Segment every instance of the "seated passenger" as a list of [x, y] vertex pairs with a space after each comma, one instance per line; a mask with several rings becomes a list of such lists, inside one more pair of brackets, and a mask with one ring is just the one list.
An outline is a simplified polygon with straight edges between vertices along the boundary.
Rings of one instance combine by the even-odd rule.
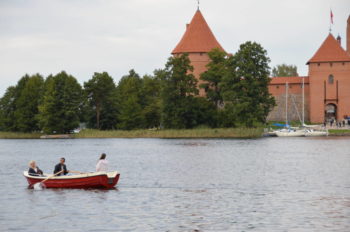
[[36, 165], [36, 162], [32, 160], [32, 161], [29, 162], [29, 167], [28, 174], [32, 176], [39, 176], [43, 175], [42, 169], [41, 171]]
[[104, 153], [102, 153], [98, 162], [96, 166], [96, 172], [103, 171], [107, 172], [108, 170], [108, 161], [104, 158], [106, 158], [106, 154]]

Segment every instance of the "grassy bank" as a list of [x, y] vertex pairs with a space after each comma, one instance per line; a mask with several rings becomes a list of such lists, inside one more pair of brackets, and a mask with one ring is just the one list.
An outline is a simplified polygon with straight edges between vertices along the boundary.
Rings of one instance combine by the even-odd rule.
[[[73, 134], [72, 137], [75, 138], [256, 138], [261, 137], [263, 132], [263, 128], [226, 128], [210, 129], [204, 128], [202, 129], [172, 130], [132, 130], [128, 131], [122, 130], [115, 130], [105, 131], [89, 129], [82, 130], [79, 134]], [[0, 132], [0, 139], [39, 139], [42, 134], [38, 133], [27, 133], [5, 132]], [[329, 136], [350, 136], [350, 130], [340, 129], [329, 129]]]
[[350, 130], [348, 129], [329, 129], [328, 132], [329, 130], [329, 135], [332, 136], [350, 136]]
[[36, 139], [40, 138], [41, 134], [39, 133], [27, 133], [9, 132], [1, 132], [0, 130], [0, 139]]
[[119, 130], [105, 131], [88, 129], [82, 130], [79, 134], [75, 134], [73, 138], [254, 138], [261, 137], [263, 130], [262, 128], [222, 128], [218, 129], [198, 129], [176, 130], [129, 130], [131, 131]]
[[[261, 137], [263, 132], [263, 128], [225, 128], [213, 129], [204, 128], [200, 129], [195, 129], [173, 130], [146, 130], [148, 129], [141, 130], [114, 130], [104, 131], [100, 130], [88, 129], [83, 130], [78, 134], [71, 134], [72, 138], [254, 138]], [[36, 133], [27, 133], [5, 132], [0, 132], [0, 139], [37, 139], [44, 134]]]

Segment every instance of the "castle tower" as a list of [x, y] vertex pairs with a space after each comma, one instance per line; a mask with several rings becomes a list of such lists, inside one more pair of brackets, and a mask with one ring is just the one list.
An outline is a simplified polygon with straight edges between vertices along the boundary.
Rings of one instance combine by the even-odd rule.
[[[210, 61], [209, 57], [207, 53], [213, 49], [218, 48], [224, 51], [224, 50], [216, 39], [204, 18], [200, 10], [198, 9], [192, 19], [190, 23], [186, 25], [186, 30], [182, 38], [175, 48], [171, 54], [175, 56], [185, 53], [189, 53], [189, 58], [194, 69], [193, 73], [197, 80], [199, 80], [199, 84], [201, 83], [200, 79], [200, 74], [207, 70], [206, 66]], [[204, 97], [205, 93], [204, 90], [200, 88], [200, 95]]]
[[[309, 66], [309, 93], [310, 121], [316, 123], [323, 123], [324, 121], [333, 119], [338, 121], [342, 120], [345, 115], [350, 115], [350, 55], [341, 47], [340, 43], [336, 40], [332, 34], [329, 34], [315, 54], [307, 63]], [[348, 34], [347, 38], [348, 50], [349, 48], [349, 19], [348, 21]]]
[[347, 46], [346, 48], [348, 53], [350, 56], [350, 17], [349, 15], [347, 22], [347, 40], [346, 38], [347, 42], [346, 40]]

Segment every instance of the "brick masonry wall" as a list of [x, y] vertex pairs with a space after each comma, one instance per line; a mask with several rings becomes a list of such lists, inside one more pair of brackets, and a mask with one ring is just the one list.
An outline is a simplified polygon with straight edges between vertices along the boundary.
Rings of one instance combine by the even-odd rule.
[[[302, 94], [297, 94], [291, 93], [293, 94], [288, 94], [288, 121], [298, 121], [303, 118], [302, 117], [302, 109], [303, 105], [302, 100]], [[269, 113], [267, 120], [270, 121], [285, 121], [286, 119], [286, 95], [284, 94], [280, 94], [282, 95], [275, 96], [275, 98], [277, 106], [275, 106], [273, 110]], [[305, 121], [309, 121], [309, 103], [307, 98], [305, 96], [304, 107], [305, 107], [304, 118]]]

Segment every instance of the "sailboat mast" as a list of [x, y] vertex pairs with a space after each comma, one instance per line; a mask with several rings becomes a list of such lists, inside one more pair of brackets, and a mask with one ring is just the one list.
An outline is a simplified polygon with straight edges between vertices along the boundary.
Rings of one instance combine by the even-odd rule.
[[286, 102], [285, 101], [286, 108], [286, 112], [285, 110], [286, 114], [286, 128], [288, 124], [288, 82], [286, 82], [286, 87], [285, 85], [286, 91], [286, 100], [285, 98]]

